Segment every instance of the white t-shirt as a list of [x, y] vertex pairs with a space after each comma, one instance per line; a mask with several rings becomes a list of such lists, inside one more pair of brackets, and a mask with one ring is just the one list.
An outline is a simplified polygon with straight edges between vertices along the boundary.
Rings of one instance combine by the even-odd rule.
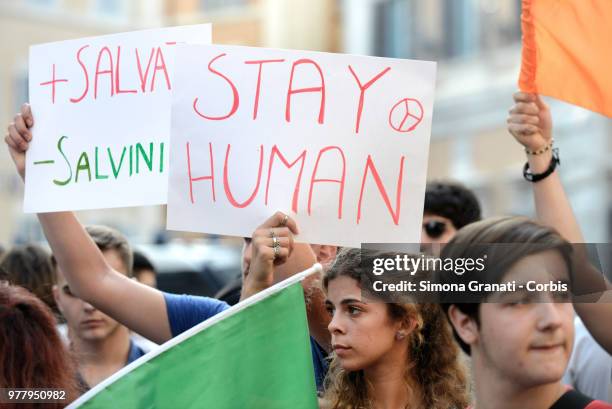
[[563, 378], [564, 383], [570, 385], [575, 389], [584, 394], [592, 398], [607, 402], [612, 404], [612, 356], [605, 351], [593, 338], [584, 325], [580, 318], [576, 317], [574, 322], [575, 328], [575, 340], [572, 354], [565, 374]]

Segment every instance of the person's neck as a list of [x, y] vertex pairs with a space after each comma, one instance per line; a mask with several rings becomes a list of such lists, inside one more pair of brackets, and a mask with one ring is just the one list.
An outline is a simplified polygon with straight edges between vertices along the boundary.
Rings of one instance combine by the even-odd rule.
[[549, 409], [563, 394], [566, 391], [560, 381], [535, 386], [526, 388], [517, 384], [511, 380], [503, 377], [504, 376], [490, 366], [479, 365], [474, 362], [473, 372], [475, 388], [475, 402], [474, 409], [515, 409], [519, 408], [540, 409]]
[[92, 387], [125, 365], [129, 354], [130, 342], [130, 332], [126, 327], [120, 326], [107, 337], [103, 339], [94, 341], [86, 340], [74, 336], [70, 336], [72, 348], [76, 355], [78, 360], [79, 371], [87, 383]]
[[415, 408], [420, 407], [420, 392], [406, 383], [407, 358], [404, 353], [402, 357], [397, 356], [393, 359], [387, 359], [371, 367], [364, 370], [364, 375], [368, 388], [368, 393], [374, 409], [394, 409]]

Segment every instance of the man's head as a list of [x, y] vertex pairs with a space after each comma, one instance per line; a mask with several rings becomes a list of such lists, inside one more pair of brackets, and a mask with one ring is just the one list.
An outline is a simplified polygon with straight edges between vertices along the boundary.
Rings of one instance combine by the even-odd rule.
[[157, 286], [157, 275], [154, 267], [150, 261], [142, 252], [138, 251], [134, 251], [133, 256], [133, 274], [136, 279], [140, 282], [151, 287], [156, 288]]
[[457, 230], [468, 224], [481, 220], [481, 211], [479, 203], [474, 193], [462, 185], [448, 182], [432, 182], [427, 184], [424, 205], [423, 228], [421, 241], [426, 244], [433, 243], [446, 243], [451, 240]]
[[[444, 283], [453, 283], [474, 281], [480, 283], [516, 283], [517, 291], [472, 293], [470, 303], [457, 303], [449, 300], [453, 295], [449, 293], [442, 294], [443, 306], [452, 325], [456, 339], [464, 351], [472, 356], [475, 371], [486, 370], [518, 387], [525, 388], [559, 381], [564, 372], [572, 349], [573, 339], [573, 310], [568, 291], [528, 291], [538, 284], [565, 282], [569, 286], [571, 274], [571, 247], [556, 231], [525, 218], [510, 217], [482, 221], [471, 225], [460, 231], [442, 251], [441, 259], [477, 259], [486, 254], [486, 268], [481, 271], [475, 270], [463, 276], [458, 276], [452, 272], [441, 272], [440, 280]], [[527, 282], [534, 282], [528, 288]]]
[[57, 307], [52, 292], [52, 287], [56, 281], [56, 275], [51, 260], [51, 255], [49, 251], [40, 245], [34, 243], [12, 247], [4, 256], [0, 262], [0, 269], [6, 272], [6, 280], [13, 285], [17, 285], [25, 288], [30, 291], [49, 306], [57, 314]]
[[[60, 311], [66, 320], [72, 336], [87, 342], [95, 342], [102, 341], [122, 327], [119, 323], [101, 312], [88, 303], [75, 296], [71, 291], [60, 266], [56, 264], [57, 278], [57, 284], [53, 287], [54, 296]], [[89, 226], [85, 229], [101, 251], [107, 262], [113, 269], [129, 277], [132, 275], [132, 251], [126, 238], [116, 230], [103, 226]]]

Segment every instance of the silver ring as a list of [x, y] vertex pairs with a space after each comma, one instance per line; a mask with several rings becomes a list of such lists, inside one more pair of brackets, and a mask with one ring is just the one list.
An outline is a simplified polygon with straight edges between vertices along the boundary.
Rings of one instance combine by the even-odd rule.
[[276, 235], [273, 229], [270, 229], [270, 237], [274, 239], [275, 237], [276, 239]]
[[274, 254], [273, 259], [275, 259], [279, 256], [280, 252], [280, 244], [279, 246], [277, 242], [276, 245], [273, 246], [273, 250]]
[[278, 238], [275, 236], [272, 237], [273, 243], [273, 247], [277, 247], [281, 245], [280, 244]]

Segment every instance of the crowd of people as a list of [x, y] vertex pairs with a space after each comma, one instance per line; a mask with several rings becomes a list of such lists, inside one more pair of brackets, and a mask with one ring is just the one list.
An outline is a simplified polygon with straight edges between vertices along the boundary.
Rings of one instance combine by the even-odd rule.
[[[483, 219], [478, 199], [471, 191], [458, 183], [432, 182], [426, 188], [422, 230], [423, 245], [439, 245], [441, 258], [457, 259], [477, 256], [482, 244], [515, 244], [509, 251], [492, 252], [487, 262], [496, 268], [482, 270], [483, 280], [499, 283], [519, 279], [527, 272], [546, 280], [552, 272], [570, 285], [584, 282], [587, 274], [601, 281], [591, 291], [560, 296], [542, 291], [537, 301], [521, 293], [508, 299], [495, 293], [481, 293], [475, 302], [464, 303], [441, 294], [437, 302], [417, 302], [408, 298], [385, 302], [362, 285], [368, 258], [394, 254], [295, 242], [299, 227], [291, 216], [277, 211], [244, 240], [242, 255], [242, 279], [238, 285], [241, 301], [319, 262], [325, 267], [321, 277], [312, 276], [303, 282], [315, 380], [321, 408], [347, 409], [370, 408], [496, 408], [611, 408], [612, 385], [612, 357], [612, 331], [608, 325], [612, 311], [612, 286], [586, 262], [578, 247], [570, 245], [584, 241], [559, 177], [557, 151], [553, 148], [552, 121], [549, 109], [537, 95], [516, 93], [508, 119], [508, 131], [526, 151], [525, 179], [532, 184], [537, 217], [500, 217]], [[36, 245], [14, 247], [0, 258], [0, 354], [3, 364], [0, 374], [0, 387], [62, 388], [73, 399], [151, 349], [230, 307], [228, 303], [213, 298], [165, 293], [156, 289], [154, 267], [141, 255], [134, 255], [126, 238], [119, 232], [103, 226], [82, 226], [71, 211], [37, 215], [53, 254]], [[20, 176], [25, 179], [25, 160], [35, 120], [27, 103], [8, 128], [5, 140]], [[573, 357], [572, 369], [567, 370], [574, 344], [575, 320], [581, 327], [582, 344], [600, 348], [601, 359], [592, 363], [587, 353]], [[459, 279], [453, 272], [439, 272], [435, 278], [443, 283]], [[586, 391], [583, 387], [595, 377], [603, 387]], [[590, 302], [578, 302], [582, 296]]]

